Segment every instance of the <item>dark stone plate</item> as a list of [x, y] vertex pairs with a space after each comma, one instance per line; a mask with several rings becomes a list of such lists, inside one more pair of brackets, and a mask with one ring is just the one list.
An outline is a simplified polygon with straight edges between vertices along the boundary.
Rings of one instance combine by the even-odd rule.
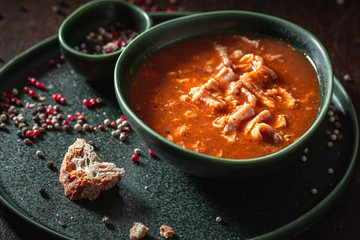
[[[148, 149], [133, 132], [129, 132], [124, 143], [111, 135], [111, 129], [107, 126], [105, 131], [76, 131], [66, 132], [62, 130], [48, 131], [28, 146], [16, 135], [17, 129], [10, 120], [6, 122], [7, 130], [0, 130], [0, 200], [2, 213], [20, 228], [47, 239], [126, 239], [133, 222], [138, 221], [143, 223], [151, 229], [145, 239], [160, 239], [159, 228], [164, 223], [174, 228], [176, 235], [173, 239], [240, 239], [257, 238], [276, 239], [292, 237], [309, 227], [324, 215], [340, 196], [348, 182], [355, 164], [359, 141], [357, 120], [351, 101], [339, 81], [335, 80], [333, 103], [339, 110], [341, 129], [343, 140], [334, 142], [332, 149], [327, 147], [328, 138], [324, 131], [334, 129], [334, 124], [326, 120], [308, 145], [308, 153], [299, 152], [298, 156], [290, 165], [271, 174], [260, 178], [232, 181], [218, 181], [201, 179], [187, 175], [174, 168], [161, 159], [150, 157], [147, 153]], [[112, 83], [92, 83], [76, 74], [67, 63], [62, 63], [55, 67], [49, 67], [48, 62], [50, 58], [59, 59], [59, 48], [56, 35], [34, 46], [12, 60], [0, 70], [1, 92], [8, 92], [15, 87], [22, 90], [33, 70], [40, 81], [44, 82], [46, 90], [36, 90], [38, 95], [46, 97], [44, 102], [45, 106], [56, 104], [51, 97], [53, 93], [58, 93], [67, 98], [67, 104], [61, 107], [64, 116], [78, 112], [83, 113], [87, 122], [95, 126], [102, 123], [107, 118], [113, 121], [122, 115], [117, 103]], [[110, 161], [126, 170], [125, 177], [113, 188], [102, 193], [99, 198], [92, 202], [87, 200], [71, 201], [63, 193], [63, 187], [58, 180], [60, 164], [68, 148], [77, 138], [92, 140], [95, 144], [97, 153], [103, 161]], [[29, 126], [33, 125], [31, 110], [25, 107], [25, 103], [38, 103], [21, 91], [20, 96], [24, 106], [16, 108], [23, 114]], [[100, 97], [104, 101], [98, 108], [90, 109], [81, 104], [83, 98]], [[130, 160], [135, 148], [141, 148], [140, 164], [136, 165]], [[171, 15], [154, 14], [154, 23], [170, 19]], [[47, 161], [53, 161], [58, 171], [51, 171], [47, 166]], [[101, 220], [106, 214], [110, 219], [111, 225], [105, 225]], [[49, 198], [45, 198], [38, 192], [44, 186]], [[37, 150], [41, 150], [45, 156], [41, 159], [35, 154]], [[306, 163], [300, 159], [304, 154], [307, 158]], [[215, 219], [219, 216], [223, 219], [219, 224]], [[317, 189], [317, 194], [312, 194], [311, 189]], [[328, 173], [329, 168], [334, 170], [333, 174]], [[67, 225], [62, 227], [59, 221]]]

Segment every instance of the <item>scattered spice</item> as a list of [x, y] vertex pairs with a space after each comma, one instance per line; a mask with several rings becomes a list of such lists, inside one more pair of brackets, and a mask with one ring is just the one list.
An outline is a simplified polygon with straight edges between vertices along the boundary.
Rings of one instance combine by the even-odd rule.
[[83, 99], [83, 102], [82, 100], [83, 105], [88, 106], [90, 105], [90, 103], [89, 99]]
[[61, 227], [66, 228], [67, 227], [66, 223], [60, 220], [58, 222]]
[[25, 144], [27, 145], [31, 145], [32, 143], [30, 139], [29, 138], [25, 138], [24, 141]]
[[62, 128], [64, 131], [69, 132], [70, 130], [70, 129], [69, 125], [63, 125]]
[[219, 216], [217, 217], [216, 218], [216, 222], [218, 222], [218, 223], [222, 222], [222, 218]]
[[139, 33], [133, 29], [127, 29], [126, 26], [118, 22], [114, 24], [106, 27], [100, 27], [95, 31], [88, 33], [85, 38], [85, 42], [82, 43], [78, 46], [74, 46], [75, 49], [84, 53], [93, 54], [106, 54], [111, 53], [120, 49], [122, 49], [130, 43]]
[[155, 157], [156, 156], [154, 152], [152, 150], [148, 150], [148, 154], [152, 157]]
[[13, 88], [11, 92], [13, 93], [11, 94], [18, 95], [19, 94], [19, 90], [17, 88]]
[[133, 155], [132, 155], [131, 159], [134, 163], [138, 163], [139, 161], [139, 155], [135, 154]]
[[57, 63], [58, 62], [54, 59], [50, 59], [48, 63], [50, 67], [51, 66], [55, 66]]
[[105, 216], [102, 218], [102, 222], [107, 225], [110, 224], [110, 218], [108, 216]]
[[69, 121], [74, 121], [75, 119], [74, 115], [70, 114], [69, 115], [68, 113], [67, 118]]
[[121, 132], [119, 139], [122, 141], [125, 141], [126, 140], [126, 136], [125, 132]]
[[69, 125], [70, 124], [68, 120], [63, 120], [62, 123], [63, 126], [67, 125], [68, 127]]
[[116, 122], [114, 121], [112, 122], [111, 122], [109, 126], [112, 128], [115, 128], [116, 126]]
[[85, 123], [84, 125], [83, 123], [83, 129], [85, 130], [89, 130], [89, 124]]
[[351, 81], [352, 79], [350, 75], [349, 74], [345, 74], [343, 78], [345, 82], [346, 81]]
[[43, 156], [43, 152], [39, 150], [38, 151], [37, 149], [36, 154], [38, 157], [42, 157]]
[[104, 122], [105, 125], [109, 126], [111, 122], [109, 119], [105, 119]]
[[141, 154], [141, 150], [137, 148], [135, 150], [134, 148], [134, 153], [140, 156]]
[[78, 123], [74, 125], [74, 130], [78, 131], [79, 133], [82, 129], [82, 128], [81, 124]]
[[316, 195], [318, 192], [319, 191], [315, 188], [314, 188], [312, 189], [311, 190], [311, 194]]

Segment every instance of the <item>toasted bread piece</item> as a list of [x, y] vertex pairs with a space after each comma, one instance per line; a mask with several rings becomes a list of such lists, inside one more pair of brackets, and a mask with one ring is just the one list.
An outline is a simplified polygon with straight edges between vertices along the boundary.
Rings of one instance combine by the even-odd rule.
[[174, 230], [170, 227], [164, 224], [160, 227], [160, 235], [166, 239], [171, 238], [173, 236], [174, 232]]
[[103, 190], [106, 190], [114, 186], [123, 176], [125, 172], [122, 168], [117, 168], [114, 163], [102, 162], [94, 151], [92, 146], [83, 139], [77, 139], [74, 144], [69, 147], [61, 165], [59, 181], [63, 184], [66, 196], [68, 196], [71, 200], [75, 200], [83, 198], [87, 198], [92, 201], [96, 199]]
[[139, 222], [134, 222], [132, 227], [129, 231], [129, 235], [130, 239], [134, 240], [138, 240], [144, 238], [147, 233], [148, 233], [149, 229], [143, 224]]

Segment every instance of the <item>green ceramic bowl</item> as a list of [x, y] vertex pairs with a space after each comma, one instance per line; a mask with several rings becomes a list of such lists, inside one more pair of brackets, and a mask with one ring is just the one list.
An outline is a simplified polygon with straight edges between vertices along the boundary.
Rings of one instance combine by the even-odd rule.
[[[333, 90], [333, 76], [331, 64], [324, 48], [318, 40], [311, 33], [292, 23], [275, 17], [251, 12], [239, 11], [219, 11], [192, 15], [165, 22], [154, 27], [139, 36], [122, 52], [117, 62], [114, 75], [115, 79], [114, 83], [118, 102], [123, 112], [134, 130], [147, 145], [151, 149], [162, 159], [167, 161], [176, 167], [195, 176], [217, 178], [249, 177], [267, 173], [295, 160], [294, 156], [301, 154], [304, 146], [323, 120], [329, 107]], [[136, 116], [128, 104], [128, 91], [133, 74], [141, 63], [150, 55], [158, 49], [174, 42], [197, 36], [218, 33], [245, 33], [243, 32], [257, 33], [285, 41], [304, 53], [312, 62], [317, 72], [320, 89], [320, 100], [317, 118], [308, 131], [291, 145], [275, 153], [263, 157], [239, 160], [218, 158], [197, 153], [183, 148], [168, 141], [150, 128]]]
[[120, 0], [96, 0], [87, 3], [77, 9], [66, 18], [62, 23], [59, 29], [58, 34], [61, 52], [66, 60], [73, 68], [76, 72], [90, 80], [97, 80], [112, 79], [116, 61], [122, 50], [118, 50], [111, 53], [99, 55], [89, 54], [83, 53], [73, 48], [85, 42], [85, 36], [101, 27], [106, 27], [119, 22], [123, 24], [129, 29], [133, 29], [140, 33], [151, 27], [152, 21], [150, 17], [141, 9], [133, 4], [128, 3]]

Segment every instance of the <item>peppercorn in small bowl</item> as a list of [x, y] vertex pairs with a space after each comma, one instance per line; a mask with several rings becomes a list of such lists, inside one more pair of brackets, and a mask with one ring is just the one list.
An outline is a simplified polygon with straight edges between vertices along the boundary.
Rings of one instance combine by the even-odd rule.
[[[114, 80], [117, 99], [123, 113], [136, 133], [157, 156], [183, 171], [195, 176], [211, 178], [237, 178], [263, 175], [295, 161], [323, 121], [330, 105], [333, 89], [333, 75], [330, 60], [323, 46], [311, 33], [292, 23], [272, 16], [244, 11], [219, 11], [191, 15], [169, 21], [153, 27], [135, 39], [121, 54], [115, 67]], [[236, 154], [246, 152], [247, 156], [237, 158]], [[301, 69], [311, 69], [305, 74], [300, 74]], [[302, 121], [311, 113], [311, 119]], [[301, 58], [301, 62], [293, 62]], [[300, 120], [306, 124], [300, 125]]]
[[112, 79], [115, 63], [122, 50], [139, 34], [151, 27], [152, 21], [145, 11], [134, 5], [123, 1], [115, 0], [96, 0], [87, 3], [77, 9], [64, 20], [59, 29], [58, 34], [61, 52], [66, 60], [76, 72], [90, 80], [101, 80]]

